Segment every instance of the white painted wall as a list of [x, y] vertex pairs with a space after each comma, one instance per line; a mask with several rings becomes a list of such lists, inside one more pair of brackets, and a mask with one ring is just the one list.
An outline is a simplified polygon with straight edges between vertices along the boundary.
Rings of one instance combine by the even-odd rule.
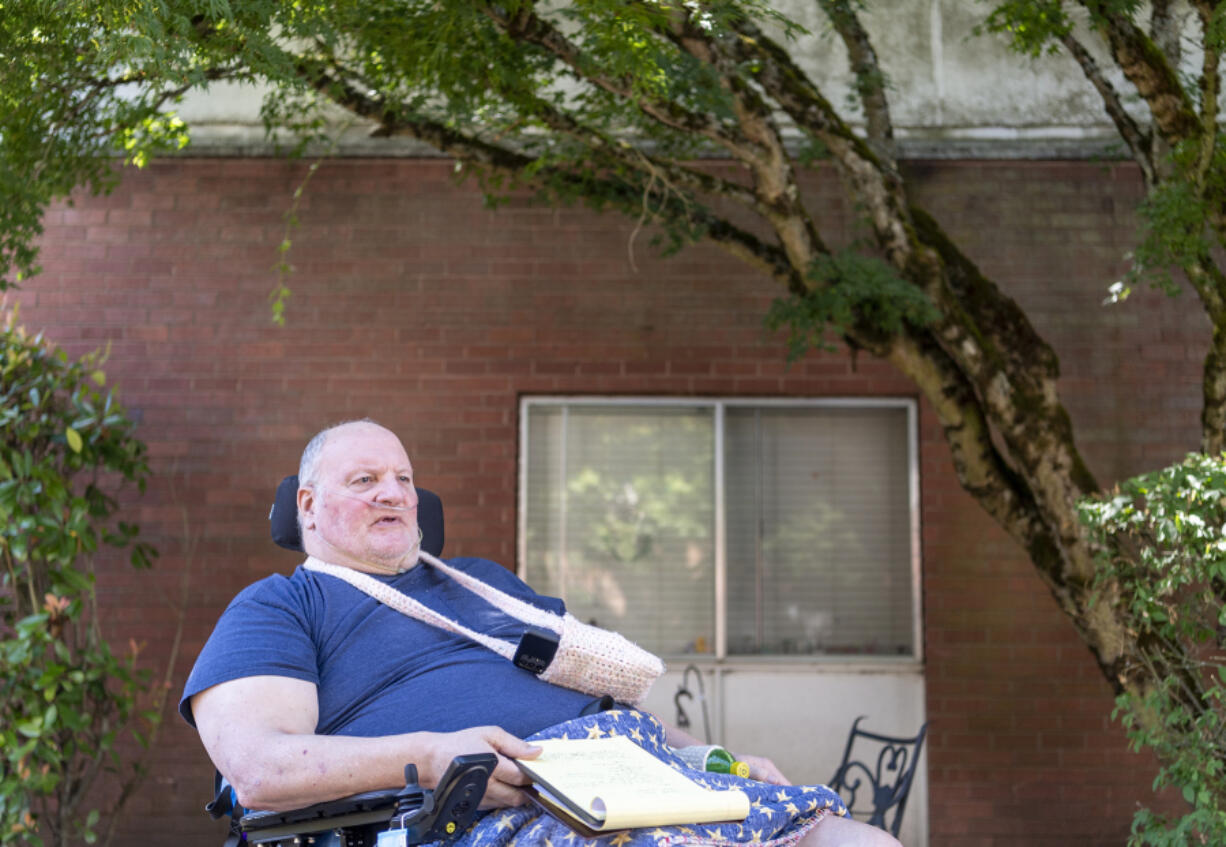
[[[978, 0], [898, 0], [894, 2], [869, 2], [862, 17], [891, 86], [891, 113], [901, 139], [1002, 140], [1096, 138], [1112, 133], [1097, 96], [1074, 61], [1065, 54], [1034, 61], [1009, 51], [1003, 38], [991, 35], [975, 36], [974, 29], [986, 16], [989, 5]], [[821, 81], [830, 101], [836, 105], [845, 103], [849, 92], [846, 54], [840, 40], [830, 30], [816, 4], [785, 0], [781, 4], [812, 33], [797, 42], [794, 52], [813, 79]], [[1087, 45], [1096, 40], [1086, 32]]]
[[[890, 735], [913, 736], [925, 720], [924, 681], [920, 665], [867, 665], [832, 662], [818, 664], [730, 662], [721, 666], [706, 662], [702, 667], [711, 725], [711, 742], [725, 744], [729, 749], [769, 756], [794, 783], [825, 783], [835, 774], [852, 722], [860, 715], [869, 715], [861, 727]], [[899, 836], [905, 847], [928, 847], [927, 754], [921, 758]], [[670, 660], [668, 672], [656, 683], [643, 706], [667, 722], [676, 723], [674, 696], [682, 680], [685, 664]], [[687, 706], [692, 734], [703, 739], [702, 711], [692, 674], [686, 684], [696, 697]]]
[[[890, 82], [892, 114], [904, 151], [916, 155], [965, 156], [990, 155], [1042, 155], [1053, 151], [1096, 152], [1114, 135], [1095, 94], [1072, 59], [1063, 54], [1034, 61], [1012, 54], [999, 37], [972, 34], [989, 7], [978, 0], [870, 0], [864, 18]], [[188, 96], [178, 111], [194, 127], [193, 142], [197, 151], [217, 154], [260, 152], [265, 146], [258, 120], [259, 92], [250, 87], [217, 84], [207, 93]], [[803, 0], [777, 0], [779, 6], [810, 31], [796, 41], [794, 53], [831, 101], [840, 108], [847, 102], [850, 81], [844, 48], [814, 3]], [[422, 154], [423, 148], [401, 141], [371, 141], [356, 127], [346, 135], [345, 153]], [[1087, 33], [1086, 44], [1096, 40]]]

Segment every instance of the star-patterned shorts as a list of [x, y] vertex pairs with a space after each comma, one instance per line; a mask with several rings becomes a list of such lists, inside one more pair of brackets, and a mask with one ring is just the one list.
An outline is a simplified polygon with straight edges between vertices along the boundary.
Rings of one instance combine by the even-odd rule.
[[459, 847], [622, 847], [670, 847], [676, 845], [762, 844], [777, 847], [795, 844], [824, 817], [831, 815], [847, 816], [847, 808], [836, 792], [824, 786], [780, 786], [732, 776], [688, 769], [665, 742], [665, 728], [654, 716], [635, 710], [610, 710], [564, 722], [537, 733], [527, 740], [551, 738], [589, 738], [625, 735], [664, 761], [684, 770], [689, 776], [711, 788], [739, 788], [749, 796], [752, 811], [743, 822], [676, 826], [620, 831], [595, 839], [585, 838], [533, 805], [495, 810], [478, 819], [455, 843]]

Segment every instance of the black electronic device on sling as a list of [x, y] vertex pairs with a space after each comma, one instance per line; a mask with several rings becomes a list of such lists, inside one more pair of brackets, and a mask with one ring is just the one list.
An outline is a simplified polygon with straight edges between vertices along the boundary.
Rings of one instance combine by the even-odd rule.
[[515, 665], [536, 675], [540, 674], [547, 668], [557, 652], [559, 641], [559, 635], [547, 629], [529, 626], [523, 634], [512, 660]]

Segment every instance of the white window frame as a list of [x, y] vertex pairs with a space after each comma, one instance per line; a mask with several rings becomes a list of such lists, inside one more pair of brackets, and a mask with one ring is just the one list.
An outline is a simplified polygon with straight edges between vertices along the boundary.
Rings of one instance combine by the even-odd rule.
[[[765, 408], [902, 408], [907, 413], [908, 485], [912, 617], [914, 654], [906, 657], [861, 655], [847, 656], [733, 656], [737, 664], [778, 664], [817, 663], [915, 666], [924, 663], [924, 650], [922, 613], [920, 496], [917, 408], [914, 398], [889, 397], [760, 398], [756, 397], [701, 398], [658, 396], [616, 396], [524, 395], [520, 400], [518, 475], [517, 554], [517, 573], [523, 578], [526, 569], [528, 433], [529, 411], [536, 405], [564, 405], [564, 419], [572, 406], [705, 408], [713, 410], [714, 427], [715, 561], [714, 565], [715, 641], [713, 658], [720, 663], [727, 662], [726, 576], [727, 564], [724, 488], [724, 430], [726, 409], [736, 407]], [[673, 658], [689, 662], [697, 657], [679, 654]], [[562, 491], [564, 510], [567, 495]]]

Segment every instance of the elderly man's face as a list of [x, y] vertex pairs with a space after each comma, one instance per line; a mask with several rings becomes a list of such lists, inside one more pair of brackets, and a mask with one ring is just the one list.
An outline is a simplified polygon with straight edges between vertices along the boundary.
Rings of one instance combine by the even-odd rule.
[[375, 424], [355, 423], [331, 431], [320, 454], [316, 484], [299, 490], [298, 503], [304, 530], [304, 546], [307, 553], [329, 562], [366, 571], [385, 572], [412, 567], [416, 560], [418, 538], [417, 511], [418, 502], [411, 464], [399, 439], [391, 432]]

